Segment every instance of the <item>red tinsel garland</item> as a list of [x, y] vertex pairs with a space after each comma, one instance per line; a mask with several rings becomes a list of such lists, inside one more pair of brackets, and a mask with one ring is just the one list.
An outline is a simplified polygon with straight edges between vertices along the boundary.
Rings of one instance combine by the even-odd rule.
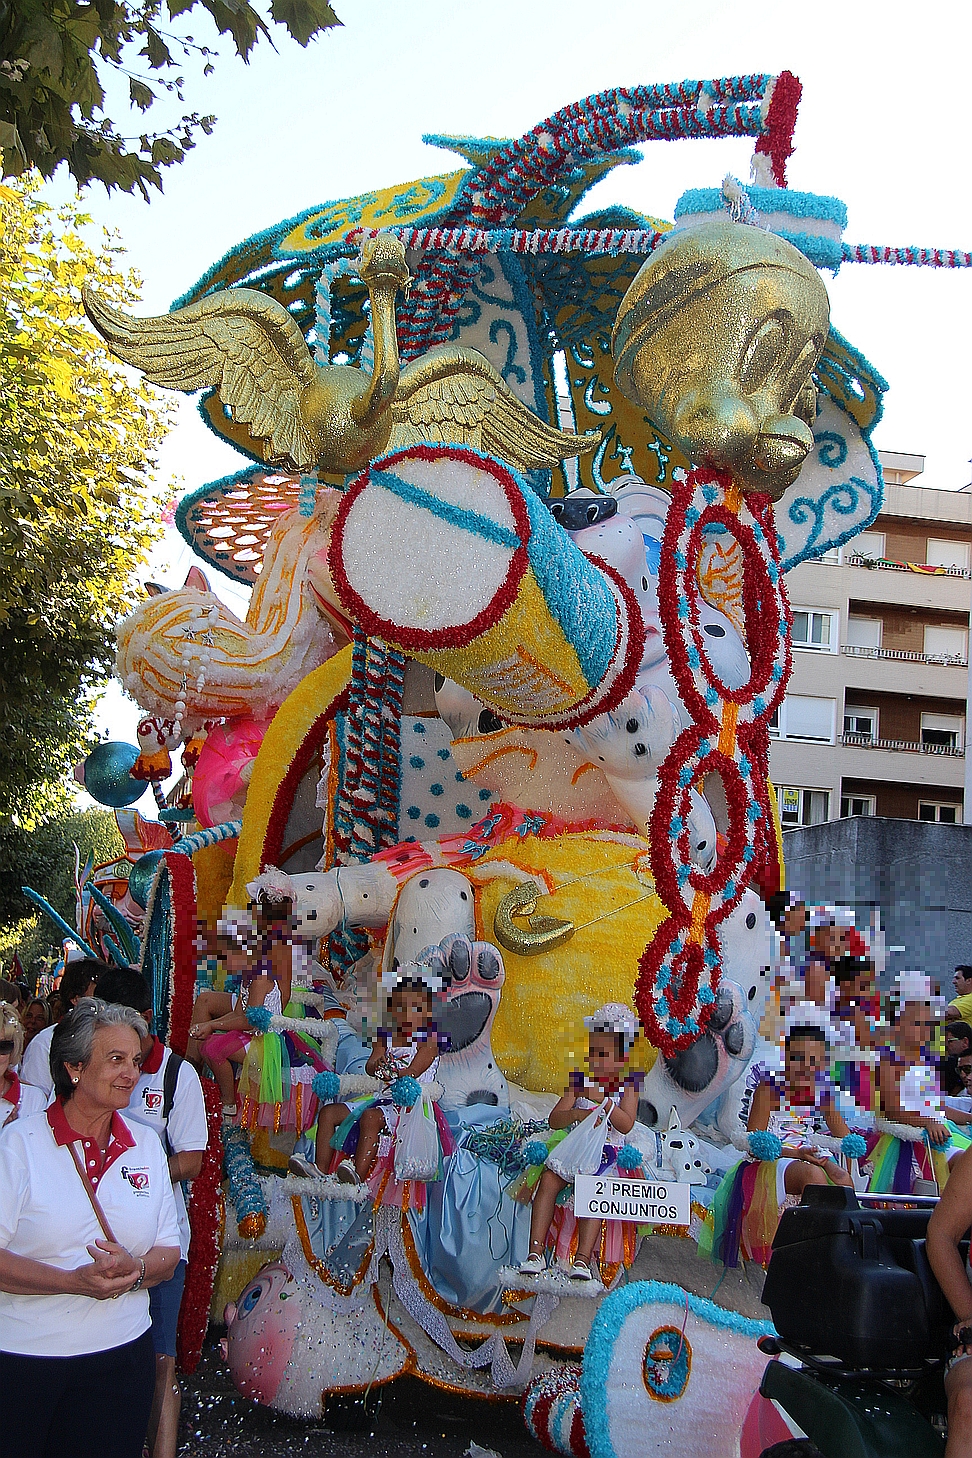
[[222, 1172], [223, 1150], [221, 1135], [222, 1107], [218, 1086], [208, 1077], [202, 1081], [207, 1116], [208, 1140], [199, 1174], [193, 1182], [188, 1206], [191, 1240], [185, 1286], [180, 1311], [177, 1338], [177, 1357], [180, 1370], [186, 1374], [194, 1373], [199, 1362], [208, 1325], [214, 1283], [220, 1256], [220, 1244], [218, 1204]]
[[185, 1055], [195, 994], [196, 974], [196, 911], [195, 880], [191, 857], [179, 853], [165, 852], [164, 857], [170, 880], [170, 897], [173, 925], [172, 947], [171, 998], [168, 1034], [169, 1045], [181, 1055]]
[[[658, 789], [650, 825], [651, 863], [656, 889], [671, 914], [642, 955], [635, 996], [648, 1038], [668, 1057], [696, 1040], [711, 1014], [720, 974], [719, 926], [740, 900], [750, 879], [769, 883], [776, 850], [767, 782], [769, 719], [783, 697], [790, 670], [789, 614], [770, 502], [763, 498], [740, 498], [728, 477], [697, 469], [675, 488], [666, 522], [659, 569], [659, 606], [672, 673], [694, 722], [679, 735], [658, 771]], [[700, 619], [698, 566], [707, 530], [716, 525], [728, 530], [741, 547], [744, 560], [743, 606], [751, 671], [745, 684], [732, 690], [720, 681], [708, 656]], [[729, 820], [716, 866], [707, 874], [692, 864], [689, 830], [692, 788], [713, 772], [720, 774]]]
[[782, 71], [776, 78], [766, 120], [766, 129], [756, 142], [755, 152], [770, 156], [774, 179], [780, 188], [786, 187], [786, 162], [794, 150], [792, 141], [802, 89], [801, 81], [789, 71]]

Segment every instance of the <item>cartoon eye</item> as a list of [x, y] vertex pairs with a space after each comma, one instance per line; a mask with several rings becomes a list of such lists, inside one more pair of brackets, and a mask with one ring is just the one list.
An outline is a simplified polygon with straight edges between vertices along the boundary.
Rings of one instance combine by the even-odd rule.
[[478, 724], [478, 731], [482, 734], [487, 734], [499, 731], [503, 728], [503, 722], [491, 709], [485, 708], [480, 713]]
[[647, 591], [649, 587], [648, 580], [646, 576], [642, 576], [642, 584], [643, 590]]
[[725, 630], [721, 625], [714, 623], [704, 624], [704, 632], [708, 635], [717, 638], [726, 637]]
[[756, 925], [757, 918], [755, 912], [750, 912], [746, 918], [746, 925], [748, 929], [752, 930]]
[[254, 1309], [261, 1299], [264, 1292], [263, 1283], [256, 1283], [241, 1298], [238, 1309], [238, 1317], [245, 1317]]
[[740, 371], [739, 381], [741, 389], [748, 394], [756, 392], [766, 384], [772, 374], [780, 372], [790, 348], [790, 321], [784, 316], [772, 315], [760, 325], [752, 339], [745, 354]]

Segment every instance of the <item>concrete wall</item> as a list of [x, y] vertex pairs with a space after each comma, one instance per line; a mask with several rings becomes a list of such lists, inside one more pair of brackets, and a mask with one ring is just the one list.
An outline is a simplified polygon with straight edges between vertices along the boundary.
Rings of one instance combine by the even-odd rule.
[[944, 994], [952, 994], [952, 972], [957, 963], [972, 963], [972, 825], [952, 826], [905, 820], [859, 817], [784, 832], [783, 841], [788, 886], [809, 901], [855, 906], [859, 928], [868, 926], [872, 907], [878, 906], [888, 946], [903, 946], [905, 951], [888, 956], [889, 975], [906, 967], [920, 968], [939, 980]]

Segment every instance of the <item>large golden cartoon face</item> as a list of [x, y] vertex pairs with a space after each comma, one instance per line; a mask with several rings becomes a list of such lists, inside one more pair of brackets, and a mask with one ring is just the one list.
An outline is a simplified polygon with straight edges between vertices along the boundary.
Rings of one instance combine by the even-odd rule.
[[813, 445], [815, 390], [810, 375], [823, 349], [829, 329], [829, 301], [820, 276], [800, 251], [776, 235], [725, 219], [675, 230], [637, 274], [620, 305], [612, 340], [617, 384], [627, 397], [643, 407], [654, 426], [679, 446], [694, 463], [729, 472], [743, 491], [765, 493], [777, 500], [794, 480]]

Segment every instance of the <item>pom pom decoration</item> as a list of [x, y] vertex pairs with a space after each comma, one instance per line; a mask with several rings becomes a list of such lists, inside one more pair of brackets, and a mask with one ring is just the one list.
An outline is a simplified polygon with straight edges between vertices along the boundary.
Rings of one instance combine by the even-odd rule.
[[391, 1086], [390, 1093], [393, 1102], [399, 1107], [410, 1108], [416, 1103], [421, 1096], [421, 1086], [418, 1080], [408, 1075], [404, 1075], [396, 1080]]
[[264, 1034], [270, 1030], [272, 1015], [267, 1007], [259, 1006], [246, 1009], [247, 1020], [257, 1033]]
[[632, 1171], [640, 1167], [643, 1159], [642, 1153], [636, 1146], [626, 1143], [619, 1150], [616, 1161], [618, 1169], [625, 1171]]
[[313, 1094], [323, 1103], [328, 1103], [338, 1098], [340, 1091], [340, 1078], [336, 1073], [326, 1070], [315, 1074], [311, 1086]]
[[750, 1133], [747, 1140], [748, 1149], [752, 1158], [759, 1161], [770, 1162], [778, 1160], [782, 1154], [782, 1142], [777, 1136], [765, 1130], [758, 1130]]
[[523, 1149], [523, 1156], [527, 1166], [537, 1166], [545, 1164], [549, 1152], [548, 1147], [542, 1140], [530, 1140]]
[[256, 1174], [246, 1132], [236, 1126], [224, 1130], [223, 1137], [225, 1156], [224, 1160], [230, 1196], [236, 1215], [240, 1235], [247, 1239], [257, 1239], [265, 1232], [267, 1215], [265, 1199]]
[[867, 1141], [859, 1134], [851, 1132], [844, 1136], [841, 1141], [841, 1150], [844, 1156], [850, 1159], [861, 1159], [867, 1152]]

